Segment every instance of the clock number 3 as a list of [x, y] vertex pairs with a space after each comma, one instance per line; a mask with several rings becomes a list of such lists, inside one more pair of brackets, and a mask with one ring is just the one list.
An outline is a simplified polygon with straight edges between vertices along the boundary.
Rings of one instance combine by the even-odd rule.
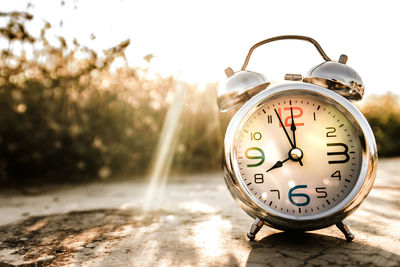
[[330, 156], [338, 156], [333, 160], [329, 160], [328, 163], [331, 164], [338, 164], [345, 163], [349, 161], [350, 157], [348, 153], [348, 147], [346, 144], [342, 143], [327, 143], [326, 145], [329, 147], [337, 147], [342, 148], [342, 151], [327, 152], [327, 155]]

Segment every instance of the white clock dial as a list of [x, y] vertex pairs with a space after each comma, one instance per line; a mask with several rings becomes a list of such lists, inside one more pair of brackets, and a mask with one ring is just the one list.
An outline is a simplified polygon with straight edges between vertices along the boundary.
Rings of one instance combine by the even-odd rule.
[[[270, 99], [262, 104], [242, 122], [236, 134], [234, 149], [235, 157], [243, 184], [259, 205], [273, 212], [284, 216], [305, 217], [322, 213], [333, 208], [343, 201], [355, 185], [360, 173], [362, 158], [362, 149], [357, 132], [348, 118], [332, 104], [312, 95], [302, 94], [292, 94]], [[292, 117], [294, 122], [292, 126]]]

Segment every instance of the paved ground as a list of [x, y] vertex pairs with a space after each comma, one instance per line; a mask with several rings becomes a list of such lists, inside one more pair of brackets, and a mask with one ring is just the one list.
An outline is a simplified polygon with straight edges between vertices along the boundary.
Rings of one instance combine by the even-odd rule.
[[378, 175], [374, 189], [358, 211], [346, 219], [357, 239], [350, 243], [345, 241], [341, 233], [334, 227], [295, 236], [265, 227], [259, 233], [255, 242], [249, 242], [245, 235], [253, 221], [237, 207], [225, 186], [221, 174], [195, 176], [188, 179], [173, 179], [167, 187], [162, 210], [144, 214], [141, 209], [147, 184], [135, 182], [97, 183], [81, 186], [68, 186], [41, 192], [32, 189], [23, 194], [11, 192], [0, 194], [0, 266], [142, 266], [161, 266], [165, 265], [186, 266], [262, 266], [266, 265], [281, 266], [314, 266], [326, 265], [351, 266], [400, 266], [400, 159], [380, 160]]

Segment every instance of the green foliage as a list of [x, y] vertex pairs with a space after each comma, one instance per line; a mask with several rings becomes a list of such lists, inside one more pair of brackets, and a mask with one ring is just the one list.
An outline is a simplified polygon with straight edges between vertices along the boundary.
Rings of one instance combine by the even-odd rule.
[[[0, 14], [9, 18], [7, 25], [0, 29], [0, 33], [10, 44], [9, 48], [1, 50], [0, 65], [0, 181], [19, 184], [26, 183], [78, 181], [127, 175], [143, 175], [149, 172], [166, 113], [174, 98], [177, 83], [174, 78], [150, 77], [149, 69], [132, 69], [126, 63], [124, 50], [129, 44], [129, 40], [107, 50], [101, 55], [86, 47], [82, 47], [75, 40], [72, 48], [68, 47], [67, 41], [59, 36], [59, 46], [50, 44], [46, 37], [46, 31], [52, 26], [48, 23], [44, 24], [40, 37], [34, 38], [25, 31], [24, 23], [32, 18], [31, 14], [14, 12]], [[186, 100], [181, 119], [181, 131], [173, 167], [174, 171], [214, 170], [219, 169], [222, 143], [219, 133], [218, 112], [215, 104], [216, 86], [212, 85], [200, 92], [196, 86], [186, 84]], [[31, 45], [33, 53], [29, 57], [25, 51], [12, 51], [13, 45], [17, 43]], [[124, 67], [116, 68], [114, 63], [118, 60], [125, 62]], [[149, 55], [144, 58], [148, 63], [153, 56]]]
[[194, 87], [188, 88], [185, 104], [182, 114], [181, 123], [181, 132], [178, 145], [176, 149], [175, 157], [172, 170], [182, 172], [190, 172], [203, 171], [207, 172], [221, 170], [221, 159], [223, 143], [223, 135], [219, 117], [219, 111], [216, 104], [217, 90], [217, 84], [211, 84], [203, 92]]
[[[16, 54], [10, 49], [3, 49], [0, 60], [0, 91], [1, 95], [0, 130], [0, 176], [2, 180], [25, 183], [34, 180], [42, 179], [53, 182], [82, 179], [89, 177], [108, 177], [113, 171], [121, 173], [137, 170], [142, 174], [145, 170], [167, 106], [167, 103], [158, 103], [155, 109], [150, 104], [158, 99], [163, 99], [174, 90], [174, 81], [170, 79], [163, 79], [153, 82], [138, 76], [137, 70], [128, 68], [111, 71], [112, 64], [116, 58], [124, 58], [124, 50], [129, 44], [128, 40], [106, 51], [102, 59], [94, 51], [75, 43], [75, 47], [69, 50], [65, 40], [60, 38], [60, 47], [51, 46], [44, 35], [51, 26], [47, 23], [42, 30], [40, 38], [35, 40], [36, 46], [42, 48], [34, 50], [34, 54], [28, 60], [24, 50]], [[14, 25], [22, 25], [24, 17], [15, 12], [10, 14], [10, 21], [5, 28], [1, 28], [0, 32], [8, 39], [11, 45], [17, 41], [23, 43], [32, 42], [33, 38], [26, 38], [25, 28]], [[160, 86], [170, 89], [159, 90]], [[142, 90], [146, 85], [147, 91]]]
[[373, 96], [369, 97], [361, 108], [363, 113], [369, 122], [376, 138], [379, 156], [400, 156], [400, 140], [399, 136], [400, 130], [400, 106], [398, 97], [389, 92], [387, 94], [379, 96]]

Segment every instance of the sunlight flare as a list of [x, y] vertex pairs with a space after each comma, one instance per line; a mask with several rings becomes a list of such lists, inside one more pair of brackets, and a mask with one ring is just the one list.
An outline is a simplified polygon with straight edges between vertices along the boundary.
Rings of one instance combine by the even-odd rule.
[[156, 210], [159, 209], [164, 199], [164, 191], [168, 174], [179, 139], [180, 127], [180, 121], [182, 109], [184, 105], [185, 93], [185, 88], [182, 82], [178, 82], [175, 98], [168, 110], [157, 145], [156, 151], [153, 158], [153, 164], [150, 175], [150, 181], [145, 198], [144, 209], [146, 211]]

